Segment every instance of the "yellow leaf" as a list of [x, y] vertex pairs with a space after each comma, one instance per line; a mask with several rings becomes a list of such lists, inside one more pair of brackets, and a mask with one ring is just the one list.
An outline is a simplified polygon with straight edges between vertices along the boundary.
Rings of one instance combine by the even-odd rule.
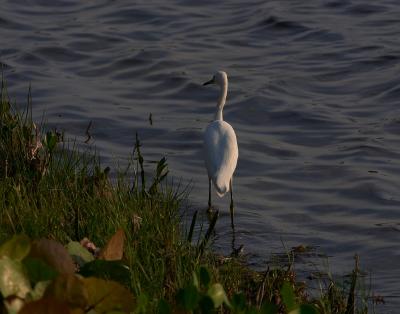
[[99, 314], [106, 313], [112, 311], [119, 310], [125, 312], [132, 312], [135, 307], [135, 300], [132, 294], [124, 287], [118, 283], [113, 281], [109, 281], [93, 277], [83, 278], [82, 280], [85, 286], [88, 293], [88, 306], [93, 309]]
[[43, 298], [32, 302], [26, 303], [18, 314], [72, 314], [68, 306], [65, 302], [60, 301], [53, 298]]
[[116, 260], [121, 260], [123, 256], [123, 252], [125, 235], [123, 230], [119, 229], [111, 238], [106, 245], [101, 251], [98, 258], [111, 261]]
[[24, 299], [27, 293], [31, 290], [31, 286], [28, 278], [20, 261], [10, 259], [6, 256], [0, 258], [0, 292], [2, 297], [6, 298], [12, 296], [16, 296], [19, 298]]
[[71, 309], [78, 308], [85, 309], [88, 303], [88, 293], [84, 284], [84, 283], [78, 276], [69, 274], [62, 274], [57, 277], [46, 289], [43, 297], [50, 297], [63, 302], [67, 303]]
[[4, 256], [8, 256], [11, 260], [12, 259], [20, 261], [26, 257], [29, 253], [31, 246], [30, 239], [25, 235], [14, 235], [11, 239], [4, 243], [0, 246], [0, 257]]

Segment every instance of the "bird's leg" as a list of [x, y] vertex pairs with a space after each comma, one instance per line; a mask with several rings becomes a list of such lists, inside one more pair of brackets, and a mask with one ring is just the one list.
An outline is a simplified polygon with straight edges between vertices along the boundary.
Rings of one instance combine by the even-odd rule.
[[233, 198], [232, 183], [232, 178], [230, 181], [230, 194], [231, 198], [230, 207], [231, 220], [232, 236], [232, 256], [236, 256], [235, 239], [236, 241], [235, 233], [234, 218], [233, 220], [234, 212]]
[[233, 220], [234, 212], [233, 195], [232, 184], [232, 178], [230, 181], [230, 194], [231, 198], [230, 207], [231, 221], [231, 225], [234, 230], [234, 224]]
[[208, 206], [208, 212], [211, 212], [212, 211], [211, 202], [211, 178], [209, 178], [209, 191]]
[[232, 250], [232, 255], [234, 255], [236, 249], [235, 248], [235, 238], [236, 240], [235, 233], [235, 228], [233, 222], [232, 217], [231, 215], [231, 219], [232, 235], [232, 240], [231, 244]]

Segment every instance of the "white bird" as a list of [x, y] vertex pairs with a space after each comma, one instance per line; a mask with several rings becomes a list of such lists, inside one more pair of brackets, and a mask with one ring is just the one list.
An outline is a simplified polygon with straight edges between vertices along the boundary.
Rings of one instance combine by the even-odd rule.
[[238, 148], [236, 135], [232, 126], [223, 120], [223, 108], [226, 101], [228, 86], [228, 82], [227, 73], [220, 71], [215, 74], [211, 80], [202, 85], [206, 85], [216, 83], [220, 88], [220, 94], [218, 100], [214, 121], [207, 126], [204, 136], [204, 144], [205, 164], [207, 169], [209, 181], [209, 198], [208, 202], [209, 210], [211, 210], [211, 182], [212, 182], [219, 197], [223, 196], [230, 191], [231, 198], [230, 209], [232, 226], [233, 224], [233, 211], [232, 178], [237, 164], [238, 154]]

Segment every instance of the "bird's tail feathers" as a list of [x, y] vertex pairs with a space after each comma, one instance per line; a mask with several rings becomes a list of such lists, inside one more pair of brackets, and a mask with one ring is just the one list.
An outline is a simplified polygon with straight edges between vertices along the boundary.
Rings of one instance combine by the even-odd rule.
[[228, 182], [224, 182], [227, 180], [218, 180], [218, 177], [217, 180], [213, 180], [217, 195], [220, 197], [223, 197], [228, 191], [229, 193], [229, 180]]

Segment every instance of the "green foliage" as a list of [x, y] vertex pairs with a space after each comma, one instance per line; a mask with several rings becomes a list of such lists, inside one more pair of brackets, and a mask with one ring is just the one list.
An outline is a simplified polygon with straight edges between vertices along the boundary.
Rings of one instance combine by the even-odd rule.
[[295, 294], [293, 288], [289, 282], [285, 281], [282, 286], [281, 289], [281, 295], [286, 308], [289, 313], [296, 309], [297, 309], [298, 306], [297, 306], [295, 298]]
[[[21, 313], [38, 313], [46, 307], [51, 308], [58, 308], [62, 311], [70, 311], [79, 309], [84, 313], [126, 313], [133, 310], [137, 313], [146, 313], [151, 303], [146, 293], [141, 293], [134, 297], [125, 286], [129, 286], [130, 269], [120, 261], [98, 259], [103, 256], [111, 258], [120, 245], [116, 239], [123, 237], [119, 229], [116, 234], [110, 239], [103, 250], [104, 254], [99, 254], [97, 258], [93, 255], [78, 242], [70, 241], [65, 247], [56, 241], [47, 239], [31, 240], [25, 236], [14, 236], [8, 241], [2, 244], [2, 256], [0, 260], [0, 293], [5, 298], [4, 305], [10, 313], [21, 311]], [[220, 308], [236, 313], [277, 313], [277, 307], [270, 304], [264, 305], [260, 308], [249, 305], [243, 294], [234, 294], [230, 301], [222, 284], [215, 281], [207, 266], [201, 265], [193, 271], [191, 281], [183, 288], [177, 290], [175, 298], [176, 302], [171, 304], [164, 299], [158, 301], [156, 309], [158, 313], [173, 313], [175, 305], [184, 312], [203, 313], [213, 313]], [[294, 300], [295, 296], [291, 285], [285, 282], [281, 289], [282, 298], [289, 313], [314, 313], [312, 307], [303, 305], [297, 306]], [[79, 268], [79, 273], [83, 278], [71, 272], [69, 264], [73, 256], [84, 256], [80, 259], [75, 261], [75, 266]], [[16, 296], [20, 302], [8, 302], [9, 298], [13, 301]], [[11, 247], [17, 248], [11, 251]], [[87, 258], [88, 253], [91, 257]]]
[[131, 273], [129, 267], [119, 261], [94, 260], [83, 265], [78, 273], [86, 277], [92, 276], [109, 280], [111, 279], [120, 283], [126, 286], [130, 286], [130, 275]]
[[14, 235], [10, 240], [4, 243], [0, 247], [0, 257], [7, 256], [10, 258], [20, 261], [24, 259], [29, 253], [31, 248], [30, 241], [28, 237], [24, 235]]
[[313, 305], [309, 304], [298, 304], [296, 300], [296, 297], [294, 289], [291, 283], [286, 281], [282, 284], [281, 291], [280, 291], [284, 305], [288, 314], [316, 314], [318, 313], [316, 309]]
[[157, 164], [156, 171], [153, 181], [153, 182], [149, 190], [150, 195], [153, 195], [157, 193], [158, 192], [158, 188], [160, 184], [166, 177], [168, 173], [166, 159], [164, 156]]
[[28, 257], [23, 260], [23, 264], [26, 270], [29, 279], [32, 285], [34, 285], [40, 282], [44, 281], [48, 281], [54, 279], [58, 274], [58, 272], [56, 271], [44, 262], [43, 260], [31, 257]]
[[81, 267], [85, 265], [87, 263], [94, 261], [94, 256], [78, 242], [76, 241], [72, 241], [68, 243], [66, 247], [68, 252], [71, 256], [76, 264], [77, 264]]
[[201, 296], [198, 289], [192, 284], [190, 284], [184, 288], [180, 289], [177, 294], [177, 302], [179, 306], [181, 306], [182, 309], [186, 311], [192, 311], [198, 307]]
[[310, 298], [295, 281], [293, 271], [282, 266], [262, 272], [252, 271], [235, 257], [219, 257], [209, 249], [218, 219], [218, 211], [211, 217], [205, 232], [198, 232], [196, 226], [203, 224], [200, 212], [195, 211], [188, 231], [184, 225], [185, 212], [181, 206], [187, 192], [174, 186], [167, 180], [168, 168], [166, 158], [159, 159], [153, 174], [148, 173], [150, 162], [145, 161], [141, 151], [142, 146], [137, 135], [131, 164], [117, 175], [113, 183], [109, 178], [110, 168], [101, 166], [98, 155], [90, 149], [78, 150], [75, 143], [63, 142], [63, 135], [53, 130], [46, 130], [45, 126], [37, 127], [32, 118], [30, 97], [25, 111], [18, 112], [10, 102], [3, 81], [0, 99], [0, 241], [4, 242], [0, 247], [0, 302], [9, 313], [107, 313], [214, 313], [218, 312], [279, 314], [284, 313], [334, 313], [364, 313], [356, 310], [356, 271], [348, 285], [338, 286], [332, 280], [319, 298]]
[[[41, 258], [36, 258], [26, 254], [20, 261], [21, 255], [12, 250], [4, 250], [0, 262], [0, 291], [5, 306], [11, 314], [20, 311], [24, 313], [38, 313], [46, 307], [60, 307], [66, 311], [80, 309], [82, 313], [109, 313], [113, 311], [130, 312], [135, 309], [136, 301], [130, 291], [113, 279], [121, 279], [120, 269], [116, 267], [104, 267], [96, 270], [107, 270], [108, 280], [96, 278], [94, 273], [90, 273], [83, 277], [78, 276], [73, 273], [59, 273], [47, 264], [48, 256], [54, 256], [52, 250], [57, 246], [52, 242], [48, 242], [47, 245], [41, 247]], [[25, 236], [15, 236], [10, 240], [4, 243], [2, 247], [7, 249], [11, 245], [31, 247], [31, 241]], [[57, 254], [64, 250], [62, 257], [68, 255], [68, 250], [57, 248]], [[93, 261], [84, 265], [93, 265]], [[96, 260], [105, 263], [111, 262]], [[71, 248], [71, 243], [66, 246]]]
[[44, 137], [43, 145], [47, 150], [50, 155], [54, 152], [54, 148], [55, 149], [58, 142], [58, 137], [56, 133], [51, 131], [48, 131], [46, 134], [45, 139]]
[[183, 288], [179, 290], [176, 297], [176, 301], [181, 310], [192, 313], [213, 313], [218, 309], [223, 309], [230, 312], [240, 314], [250, 314], [254, 313], [269, 314], [276, 314], [284, 312], [290, 314], [317, 314], [318, 312], [314, 306], [306, 303], [300, 304], [296, 303], [296, 297], [293, 285], [289, 281], [284, 281], [280, 290], [280, 295], [282, 299], [282, 306], [286, 309], [281, 311], [277, 305], [269, 302], [265, 302], [259, 307], [249, 305], [244, 293], [235, 293], [230, 301], [223, 286], [219, 283], [215, 283], [212, 279], [210, 274], [206, 267], [200, 266], [198, 270], [194, 272], [192, 281]]
[[157, 308], [156, 310], [157, 314], [168, 314], [172, 313], [172, 308], [170, 304], [164, 299], [160, 299], [158, 303]]
[[261, 312], [263, 314], [274, 314], [278, 313], [278, 306], [272, 303], [267, 302], [262, 305], [260, 313]]
[[209, 287], [209, 285], [211, 281], [210, 275], [206, 267], [202, 266], [201, 266], [199, 270], [199, 272], [200, 284], [205, 287]]
[[30, 283], [23, 265], [20, 261], [12, 259], [7, 256], [3, 256], [0, 260], [0, 290], [1, 294], [5, 299], [11, 296], [15, 296], [19, 298], [25, 298], [26, 295], [31, 289]]
[[18, 180], [28, 179], [37, 183], [48, 170], [54, 152], [60, 140], [59, 134], [55, 131], [48, 131], [46, 135], [42, 137], [42, 130], [32, 120], [32, 107], [30, 91], [29, 89], [28, 102], [25, 110], [21, 111], [16, 110], [8, 97], [5, 82], [2, 80], [0, 96], [0, 176], [14, 178]]

